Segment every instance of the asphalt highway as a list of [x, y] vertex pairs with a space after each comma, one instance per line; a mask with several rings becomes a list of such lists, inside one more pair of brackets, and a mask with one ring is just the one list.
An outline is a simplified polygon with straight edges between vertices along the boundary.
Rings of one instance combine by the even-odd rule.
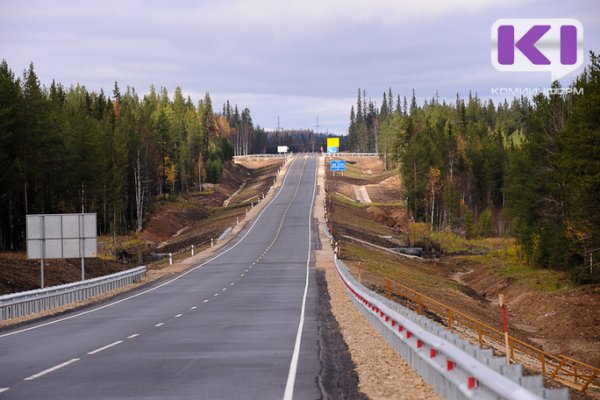
[[315, 194], [317, 158], [296, 157], [292, 162], [282, 187], [258, 217], [213, 259], [169, 280], [115, 297], [111, 301], [32, 324], [0, 331], [0, 399], [317, 399], [322, 397], [316, 381], [320, 370], [315, 300], [317, 288], [315, 282], [311, 213]]

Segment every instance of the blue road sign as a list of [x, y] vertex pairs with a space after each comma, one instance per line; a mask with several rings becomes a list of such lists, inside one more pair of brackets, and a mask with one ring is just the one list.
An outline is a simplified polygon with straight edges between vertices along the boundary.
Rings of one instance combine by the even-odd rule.
[[331, 171], [345, 171], [346, 169], [346, 161], [344, 160], [332, 160], [330, 164], [330, 167]]

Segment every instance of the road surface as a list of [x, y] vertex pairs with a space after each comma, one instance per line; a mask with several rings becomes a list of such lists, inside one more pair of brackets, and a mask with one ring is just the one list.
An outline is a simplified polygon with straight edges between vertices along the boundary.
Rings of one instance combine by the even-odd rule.
[[33, 324], [0, 331], [0, 399], [317, 399], [321, 395], [316, 381], [320, 370], [315, 309], [316, 287], [315, 283], [311, 213], [315, 193], [317, 158], [297, 158], [292, 163], [281, 189], [252, 224], [238, 235], [217, 257], [172, 279], [119, 296], [109, 302]]

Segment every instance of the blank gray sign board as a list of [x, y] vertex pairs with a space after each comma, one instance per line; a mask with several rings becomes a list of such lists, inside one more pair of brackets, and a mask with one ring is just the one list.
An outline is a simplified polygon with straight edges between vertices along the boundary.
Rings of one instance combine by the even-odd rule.
[[90, 258], [97, 257], [96, 213], [86, 213], [84, 214], [49, 214], [27, 215], [27, 254], [29, 259], [76, 258]]

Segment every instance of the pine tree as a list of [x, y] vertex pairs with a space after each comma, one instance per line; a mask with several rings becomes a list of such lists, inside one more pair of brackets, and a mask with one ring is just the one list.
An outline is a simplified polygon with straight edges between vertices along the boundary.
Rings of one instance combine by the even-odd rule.
[[387, 119], [389, 115], [390, 111], [391, 108], [388, 108], [388, 103], [386, 95], [384, 91], [383, 96], [382, 105], [380, 109], [379, 115], [381, 120], [383, 121]]

